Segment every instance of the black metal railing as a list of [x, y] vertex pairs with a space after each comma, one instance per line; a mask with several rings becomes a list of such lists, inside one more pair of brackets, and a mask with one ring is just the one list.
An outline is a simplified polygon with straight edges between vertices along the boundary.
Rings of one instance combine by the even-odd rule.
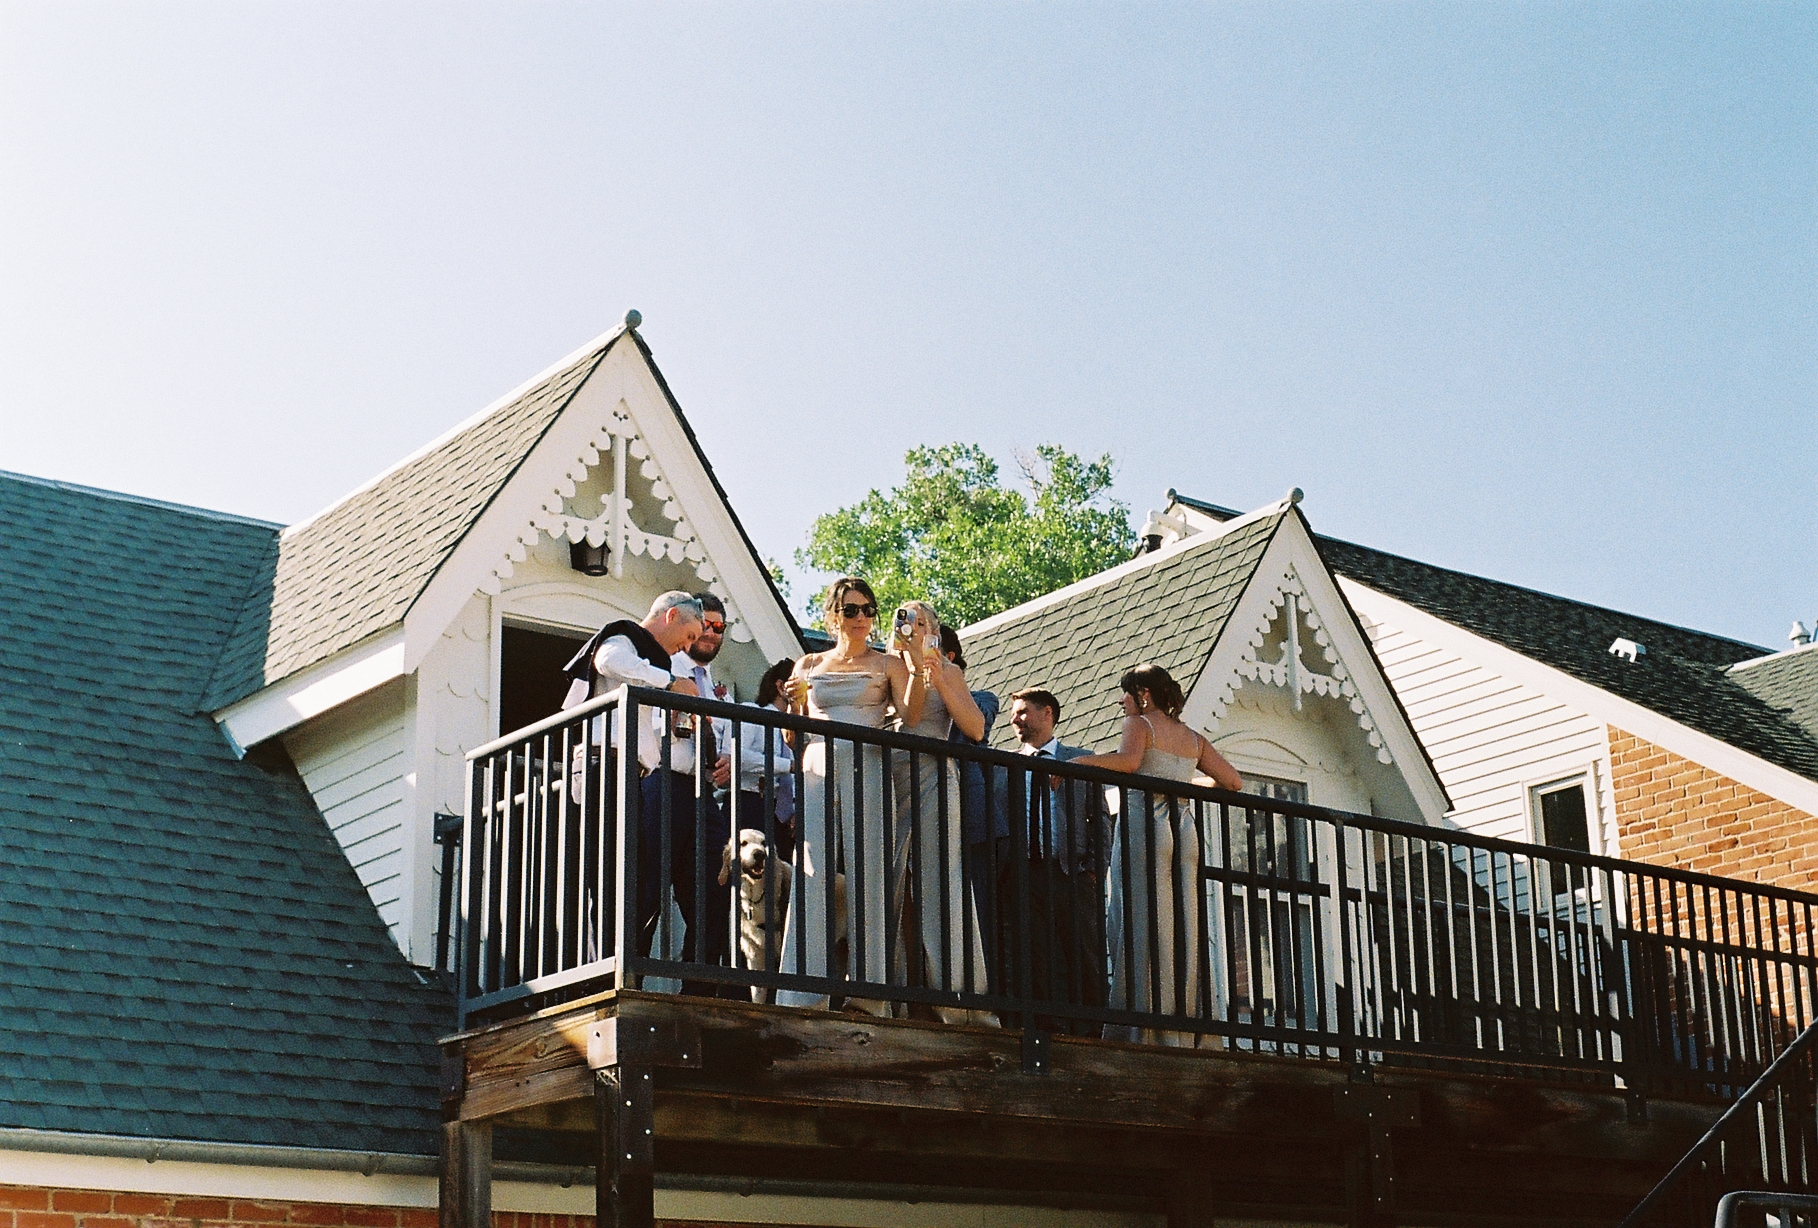
[[[791, 715], [630, 687], [471, 751], [470, 795], [462, 841], [458, 993], [464, 1020], [649, 980], [804, 1005], [838, 1004], [1162, 1044], [1221, 1046], [1338, 1062], [1445, 1063], [1616, 1082], [1647, 1094], [1735, 1095], [1813, 1018], [1815, 895]], [[719, 874], [731, 830], [761, 831], [762, 870]], [[730, 763], [729, 787], [716, 790], [706, 737], [683, 727], [712, 720]], [[621, 722], [640, 730], [645, 761], [614, 753], [606, 729]], [[777, 800], [793, 795], [795, 815], [785, 822]]]
[[1729, 1228], [1746, 1219], [1751, 1227], [1771, 1215], [1781, 1228], [1791, 1228], [1793, 1222], [1813, 1223], [1815, 1182], [1818, 1177], [1818, 1124], [1814, 1059], [1818, 1040], [1818, 1025], [1812, 1025], [1786, 1046], [1751, 1085], [1742, 1091], [1708, 1131], [1622, 1222], [1621, 1228]]

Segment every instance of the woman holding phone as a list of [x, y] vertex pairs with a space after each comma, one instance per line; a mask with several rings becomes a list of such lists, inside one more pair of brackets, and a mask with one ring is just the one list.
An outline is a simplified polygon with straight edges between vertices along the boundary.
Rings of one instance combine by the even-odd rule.
[[[896, 804], [892, 865], [896, 889], [893, 905], [908, 952], [910, 983], [947, 990], [986, 992], [987, 984], [982, 922], [966, 891], [961, 859], [963, 832], [959, 771], [940, 754], [896, 751], [891, 758]], [[893, 645], [922, 682], [924, 698], [918, 721], [899, 721], [901, 731], [946, 743], [954, 729], [977, 742], [985, 735], [985, 718], [966, 685], [964, 671], [942, 652], [940, 619], [926, 602], [910, 601], [896, 611]], [[944, 1022], [997, 1025], [996, 1015], [937, 1005], [936, 1013]]]

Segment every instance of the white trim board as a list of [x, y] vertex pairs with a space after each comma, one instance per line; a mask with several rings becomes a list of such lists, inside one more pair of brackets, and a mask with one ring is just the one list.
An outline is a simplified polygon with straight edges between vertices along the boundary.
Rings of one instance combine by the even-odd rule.
[[1397, 628], [1571, 706], [1605, 723], [1644, 739], [1686, 759], [1812, 815], [1818, 815], [1818, 781], [1812, 781], [1643, 706], [1623, 698], [1343, 575], [1338, 584], [1359, 615]]
[[329, 710], [405, 674], [406, 638], [403, 628], [394, 626], [224, 708], [214, 716], [238, 747], [249, 747], [296, 727]]

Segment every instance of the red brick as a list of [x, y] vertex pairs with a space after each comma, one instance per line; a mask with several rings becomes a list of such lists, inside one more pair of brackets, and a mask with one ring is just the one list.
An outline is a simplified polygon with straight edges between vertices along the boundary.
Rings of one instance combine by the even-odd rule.
[[80, 1220], [80, 1228], [138, 1228], [139, 1220], [130, 1216], [98, 1215], [81, 1215]]
[[164, 1215], [169, 1213], [172, 1199], [166, 1197], [153, 1195], [130, 1193], [115, 1193], [113, 1197], [113, 1210], [117, 1213], [128, 1215]]
[[290, 1208], [289, 1222], [297, 1224], [320, 1225], [341, 1225], [345, 1223], [346, 1207], [336, 1204], [314, 1203], [298, 1203]]
[[174, 1219], [224, 1220], [237, 1217], [231, 1216], [231, 1206], [227, 1199], [180, 1198], [175, 1201], [170, 1213]]
[[439, 1220], [439, 1213], [436, 1209], [413, 1208], [402, 1210], [401, 1215], [401, 1228], [438, 1228]]
[[15, 1212], [15, 1228], [77, 1228], [75, 1215], [65, 1212], [20, 1210]]
[[0, 1208], [26, 1210], [46, 1210], [49, 1205], [49, 1191], [41, 1188], [29, 1187], [0, 1186]]
[[[290, 1208], [287, 1204], [262, 1202], [235, 1199], [232, 1204], [230, 1219], [237, 1221], [251, 1223], [260, 1223], [283, 1222], [289, 1214]], [[179, 1203], [179, 1214], [183, 1204]]]
[[106, 1212], [112, 1210], [112, 1195], [106, 1192], [79, 1190], [57, 1190], [52, 1193], [52, 1208], [61, 1211], [84, 1212]]
[[360, 1228], [397, 1228], [399, 1216], [398, 1209], [389, 1208], [350, 1206], [345, 1209], [345, 1223]]

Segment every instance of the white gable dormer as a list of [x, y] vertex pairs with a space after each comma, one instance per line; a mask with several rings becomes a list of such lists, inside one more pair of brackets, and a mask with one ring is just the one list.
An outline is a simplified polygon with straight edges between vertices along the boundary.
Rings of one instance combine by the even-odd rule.
[[[1302, 517], [1285, 516], [1187, 699], [1182, 719], [1203, 731], [1246, 778], [1300, 784], [1310, 804], [1433, 824], [1440, 822], [1449, 807], [1446, 795], [1353, 614], [1316, 549]], [[1203, 531], [1217, 535], [1227, 527], [1216, 522]]]
[[[745, 699], [771, 660], [800, 653], [799, 635], [640, 341], [628, 327], [583, 349], [350, 498], [395, 510], [397, 534], [438, 532], [433, 509], [411, 501], [473, 484], [481, 456], [503, 478], [409, 601], [401, 620], [217, 712], [228, 735], [244, 746], [279, 736], [399, 946], [418, 965], [433, 962], [441, 861], [433, 836], [437, 814], [457, 815], [465, 808], [466, 752], [554, 709], [564, 688], [558, 666], [579, 640], [613, 618], [641, 618], [655, 595], [670, 589], [712, 592], [726, 605], [729, 632], [713, 673]], [[572, 566], [571, 547], [579, 541], [608, 547], [607, 575], [586, 575]], [[553, 386], [573, 389], [538, 418], [525, 409]], [[371, 556], [366, 566], [387, 566], [385, 550], [348, 551]], [[387, 489], [388, 481], [429, 492], [413, 497]], [[516, 447], [522, 454], [500, 458], [499, 446]], [[355, 527], [371, 543], [371, 521]]]

